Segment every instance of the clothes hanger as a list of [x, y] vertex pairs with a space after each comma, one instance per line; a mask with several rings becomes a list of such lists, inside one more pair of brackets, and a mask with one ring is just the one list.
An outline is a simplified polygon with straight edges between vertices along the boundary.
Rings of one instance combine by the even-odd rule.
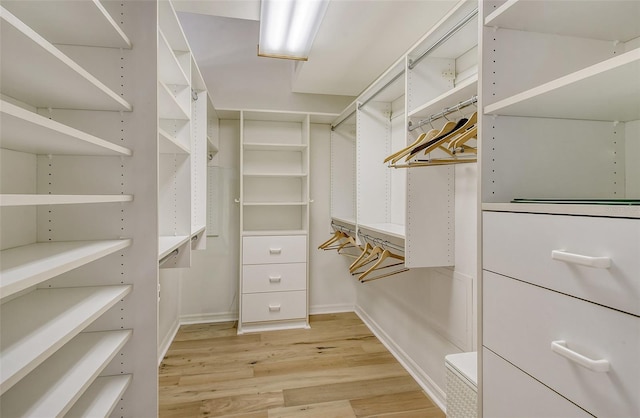
[[414, 147], [420, 144], [424, 139], [427, 135], [427, 133], [421, 133], [415, 141], [410, 145], [398, 151], [393, 153], [385, 158], [383, 162], [385, 163], [395, 158], [400, 154], [406, 150], [411, 147]]
[[337, 252], [342, 255], [341, 250], [344, 248], [349, 248], [358, 247], [358, 246], [356, 242], [352, 236], [347, 235], [344, 243], [343, 243], [337, 248]]
[[[404, 264], [405, 257], [393, 253], [386, 248], [379, 256], [377, 260], [373, 265], [369, 267], [369, 269], [364, 272], [359, 276], [358, 280], [361, 281], [370, 274], [377, 269], [378, 269], [381, 264], [388, 258], [392, 258], [397, 259], [403, 262], [398, 264]], [[390, 267], [392, 266], [387, 266]]]
[[361, 283], [366, 283], [375, 280], [391, 276], [397, 274], [405, 272], [411, 270], [408, 268], [402, 268], [395, 271], [368, 278], [364, 280], [360, 280]]
[[349, 270], [352, 271], [359, 262], [366, 257], [373, 248], [368, 242], [366, 242], [364, 248], [362, 248], [362, 252], [358, 258], [349, 266]]
[[376, 246], [371, 249], [368, 255], [357, 264], [356, 264], [351, 267], [350, 266], [350, 271], [353, 275], [355, 271], [363, 266], [372, 262], [376, 260], [376, 257], [384, 251], [385, 250], [381, 247], [376, 245]]
[[436, 137], [425, 143], [423, 143], [411, 150], [410, 154], [406, 157], [405, 161], [408, 161], [425, 148], [431, 143], [449, 135], [449, 133], [453, 132], [458, 124], [457, 122], [453, 121], [448, 121], [438, 133]]
[[318, 249], [325, 249], [330, 245], [342, 238], [346, 237], [347, 235], [343, 232], [340, 230], [336, 230], [333, 235], [333, 236], [323, 243], [318, 246]]
[[[426, 155], [445, 143], [445, 142], [449, 142], [454, 141], [457, 136], [462, 135], [466, 135], [469, 133], [466, 131], [476, 130], [473, 132], [477, 132], [477, 112], [474, 112], [468, 120], [464, 118], [459, 120], [457, 126], [450, 133], [445, 136], [436, 139], [429, 142], [425, 148], [424, 154]], [[471, 135], [474, 136], [478, 134], [476, 133]], [[463, 120], [465, 123], [460, 124]]]

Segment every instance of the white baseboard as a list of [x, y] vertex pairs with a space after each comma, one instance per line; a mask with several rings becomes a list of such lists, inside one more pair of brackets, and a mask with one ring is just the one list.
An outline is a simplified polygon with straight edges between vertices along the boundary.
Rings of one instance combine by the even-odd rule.
[[195, 314], [181, 315], [179, 319], [180, 321], [180, 325], [194, 324], [209, 323], [226, 322], [237, 321], [238, 317], [237, 313], [229, 312], [223, 312], [221, 313]]
[[332, 304], [330, 305], [319, 305], [311, 306], [309, 312], [311, 315], [322, 314], [343, 313], [346, 312], [354, 312], [354, 304]]
[[159, 367], [168, 350], [176, 335], [179, 329], [180, 325], [180, 321], [176, 318], [169, 331], [165, 336], [162, 341], [158, 347], [158, 367]]
[[411, 357], [406, 354], [402, 348], [395, 343], [386, 333], [361, 307], [356, 305], [355, 312], [368, 327], [372, 332], [383, 344], [437, 405], [444, 411], [446, 411], [446, 393], [427, 375], [423, 369], [419, 367]]

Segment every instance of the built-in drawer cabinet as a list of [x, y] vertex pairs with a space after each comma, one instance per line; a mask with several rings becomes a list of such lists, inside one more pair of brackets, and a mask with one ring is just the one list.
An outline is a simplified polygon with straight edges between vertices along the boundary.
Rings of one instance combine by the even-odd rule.
[[291, 263], [289, 264], [275, 264], [243, 265], [243, 293], [256, 293], [282, 291], [306, 290], [306, 277], [307, 263]]
[[307, 310], [306, 308], [307, 300], [306, 290], [301, 291], [279, 292], [255, 293], [243, 295], [242, 313], [243, 321], [251, 323], [252, 322], [277, 321], [297, 319], [302, 319], [306, 318]]
[[593, 416], [509, 363], [491, 351], [485, 348], [483, 352], [483, 418], [535, 417], [540, 418], [574, 418], [591, 417]]
[[640, 417], [640, 360], [640, 318], [602, 306], [490, 272], [485, 271], [483, 275], [483, 291], [485, 298], [483, 305], [483, 345], [594, 415], [605, 417]]
[[243, 265], [256, 264], [285, 263], [306, 263], [307, 259], [306, 236], [248, 236], [243, 238], [243, 256], [242, 260]]
[[491, 271], [637, 315], [640, 315], [640, 220], [634, 219], [496, 212], [483, 212], [483, 269]]

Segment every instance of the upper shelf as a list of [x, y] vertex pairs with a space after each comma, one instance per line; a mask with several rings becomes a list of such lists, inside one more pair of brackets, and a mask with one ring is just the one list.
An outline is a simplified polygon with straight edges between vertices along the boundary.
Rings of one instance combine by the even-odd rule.
[[485, 25], [489, 26], [526, 31], [555, 34], [595, 39], [625, 42], [640, 36], [640, 2], [636, 1], [550, 1], [545, 3], [543, 8], [537, 1], [517, 0], [509, 0], [485, 18]]
[[190, 51], [190, 49], [174, 8], [170, 1], [166, 0], [158, 1], [158, 12], [159, 26], [163, 32], [173, 51]]
[[375, 223], [371, 224], [360, 224], [358, 225], [360, 229], [363, 229], [397, 238], [405, 239], [405, 226], [397, 224], [389, 223]]
[[558, 118], [611, 121], [627, 121], [640, 119], [640, 48], [639, 48], [594, 65], [486, 106], [485, 113], [499, 115]]
[[409, 118], [427, 118], [439, 112], [444, 108], [453, 106], [472, 97], [477, 94], [478, 75], [476, 74], [461, 82], [459, 85], [452, 89], [428, 102], [409, 113]]
[[163, 32], [159, 28], [158, 33], [159, 38], [158, 43], [158, 67], [159, 77], [165, 84], [185, 85], [189, 85], [189, 79], [185, 73], [176, 56], [170, 46]]
[[5, 9], [0, 6], [1, 22], [1, 47], [3, 55], [0, 70], [2, 93], [36, 107], [49, 108], [124, 111], [132, 111], [132, 106], [116, 93]]
[[99, 0], [71, 1], [33, 1], [14, 0], [1, 2], [3, 6], [50, 42], [56, 44], [92, 46], [120, 48], [131, 48], [130, 40], [103, 6]]
[[4, 250], [0, 252], [1, 265], [0, 270], [0, 297], [4, 298], [56, 276], [130, 246], [132, 241], [128, 239], [123, 240], [87, 241], [53, 242], [38, 243]]
[[163, 129], [159, 127], [159, 152], [162, 154], [190, 154], [189, 148], [184, 145], [175, 137], [171, 135]]
[[309, 147], [305, 144], [274, 144], [248, 143], [244, 143], [243, 146], [244, 150], [259, 151], [303, 151]]
[[128, 387], [132, 379], [132, 374], [126, 375], [102, 376], [97, 378], [78, 400], [64, 417], [66, 418], [95, 417], [108, 417]]
[[190, 240], [190, 236], [186, 235], [187, 236], [160, 236], [158, 246], [158, 258], [159, 260], [170, 254], [173, 251], [186, 243]]
[[178, 102], [171, 90], [165, 83], [159, 81], [158, 96], [158, 107], [159, 117], [163, 119], [190, 120], [189, 115]]
[[0, 121], [2, 125], [2, 148], [11, 149], [17, 151], [44, 155], [48, 154], [59, 155], [122, 155], [129, 156], [133, 154], [131, 150], [49, 119], [5, 101], [0, 101]]
[[133, 195], [61, 195], [39, 194], [0, 194], [0, 207], [15, 206], [48, 205], [77, 204], [110, 203], [114, 203], [129, 202], [133, 200]]

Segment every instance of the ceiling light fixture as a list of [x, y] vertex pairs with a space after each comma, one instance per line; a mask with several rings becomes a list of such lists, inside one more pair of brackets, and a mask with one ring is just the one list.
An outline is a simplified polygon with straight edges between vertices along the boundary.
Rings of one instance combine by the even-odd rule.
[[260, 33], [258, 49], [258, 56], [306, 61], [315, 37], [328, 5], [328, 0], [261, 0], [260, 25]]

